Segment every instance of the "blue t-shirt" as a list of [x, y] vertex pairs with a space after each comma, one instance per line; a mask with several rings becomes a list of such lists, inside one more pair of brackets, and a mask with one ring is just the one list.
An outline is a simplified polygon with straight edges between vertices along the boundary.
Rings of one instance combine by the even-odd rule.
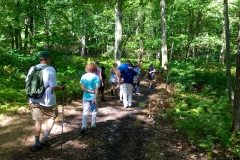
[[[100, 87], [100, 79], [96, 74], [92, 73], [87, 73], [83, 75], [80, 80], [80, 84], [83, 84], [85, 88], [91, 90], [95, 90], [96, 87]], [[85, 101], [89, 101], [94, 99], [95, 94], [88, 92], [84, 91], [83, 96], [83, 100]]]
[[120, 72], [124, 70], [128, 69], [129, 64], [125, 63], [123, 64], [121, 64], [118, 68], [119, 71], [120, 69]]
[[123, 75], [124, 82], [122, 83], [133, 83], [134, 79], [134, 76], [137, 76], [137, 73], [132, 69], [128, 69], [130, 68], [126, 69], [122, 71], [121, 72], [122, 77]]
[[[140, 77], [140, 69], [138, 67], [134, 67], [133, 69], [137, 74], [139, 76]], [[134, 76], [134, 81], [136, 78], [136, 76]], [[140, 80], [140, 79], [139, 77], [138, 79], [138, 83]]]

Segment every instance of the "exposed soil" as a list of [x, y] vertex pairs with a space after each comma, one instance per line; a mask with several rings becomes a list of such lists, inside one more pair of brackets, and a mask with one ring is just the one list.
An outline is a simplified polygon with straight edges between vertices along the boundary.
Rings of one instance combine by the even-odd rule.
[[[155, 89], [148, 91], [147, 80], [143, 79], [140, 86], [140, 95], [133, 95], [133, 107], [124, 109], [123, 104], [119, 102], [119, 96], [111, 96], [106, 89], [106, 102], [99, 102], [99, 108], [97, 118], [97, 127], [94, 129], [89, 127], [84, 135], [80, 133], [82, 113], [82, 103], [80, 100], [64, 106], [64, 118], [62, 121], [62, 105], [59, 106], [59, 115], [49, 137], [51, 147], [44, 147], [43, 150], [36, 152], [29, 151], [34, 143], [33, 128], [34, 123], [28, 110], [22, 109], [22, 114], [16, 116], [6, 117], [0, 117], [1, 122], [0, 135], [0, 159], [5, 160], [65, 160], [69, 159], [74, 160], [131, 160], [135, 159], [150, 160], [206, 160], [211, 158], [219, 160], [224, 159], [234, 159], [233, 157], [222, 152], [218, 149], [208, 152], [189, 143], [185, 137], [177, 129], [173, 127], [173, 119], [165, 117], [165, 109], [174, 106], [168, 102], [168, 98], [172, 95], [171, 88], [165, 91], [165, 83], [161, 82], [161, 77], [158, 77], [154, 84]], [[91, 116], [89, 114], [89, 125], [90, 127]], [[46, 130], [44, 124], [42, 134]]]

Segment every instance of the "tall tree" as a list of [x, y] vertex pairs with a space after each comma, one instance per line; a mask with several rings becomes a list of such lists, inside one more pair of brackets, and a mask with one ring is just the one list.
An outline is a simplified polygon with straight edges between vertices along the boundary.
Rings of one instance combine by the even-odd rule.
[[230, 130], [231, 132], [235, 132], [239, 130], [240, 130], [240, 97], [239, 99], [240, 95], [240, 21], [239, 23], [239, 27], [237, 41], [237, 46], [236, 63], [236, 78], [235, 78], [236, 80], [235, 84], [236, 88], [235, 86], [234, 99], [234, 108], [233, 115], [232, 126]]
[[229, 29], [229, 25], [228, 8], [228, 0], [224, 0], [224, 11], [225, 27], [225, 34], [226, 42], [225, 40], [226, 44], [226, 66], [227, 82], [228, 90], [229, 102], [231, 103], [232, 87], [231, 77], [230, 60], [230, 40]]
[[167, 35], [166, 31], [167, 33], [166, 28], [166, 24], [165, 11], [166, 5], [165, 0], [160, 0], [161, 17], [161, 21], [162, 33], [162, 40], [161, 38], [162, 42], [162, 68], [165, 70], [167, 70], [168, 61], [167, 50], [166, 35]]
[[121, 52], [122, 40], [122, 0], [118, 0], [118, 1], [115, 8], [116, 15], [115, 28], [115, 60], [118, 64], [118, 66], [121, 62], [121, 54], [122, 50]]

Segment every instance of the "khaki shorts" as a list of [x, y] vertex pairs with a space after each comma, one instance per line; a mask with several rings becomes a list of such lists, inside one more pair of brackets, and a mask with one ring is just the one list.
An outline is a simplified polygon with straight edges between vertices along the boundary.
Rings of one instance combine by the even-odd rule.
[[50, 118], [51, 119], [55, 120], [55, 119], [58, 115], [58, 109], [57, 105], [51, 106], [53, 107], [47, 107], [39, 105], [41, 104], [36, 103], [32, 103], [31, 106], [32, 119], [36, 121], [42, 121], [44, 118], [43, 119], [44, 115]]

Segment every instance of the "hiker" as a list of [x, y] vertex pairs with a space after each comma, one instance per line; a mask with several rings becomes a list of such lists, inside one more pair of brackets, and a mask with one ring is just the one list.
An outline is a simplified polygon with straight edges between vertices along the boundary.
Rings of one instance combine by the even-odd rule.
[[[140, 69], [138, 65], [138, 61], [137, 63], [135, 60], [134, 64], [133, 68], [134, 66], [133, 70], [137, 73], [138, 77], [138, 80], [137, 80], [135, 85], [133, 87], [133, 94], [140, 95], [139, 91], [140, 79]], [[136, 76], [134, 76], [134, 81], [136, 78]]]
[[104, 92], [106, 85], [106, 76], [105, 69], [106, 69], [103, 65], [101, 68], [102, 72], [100, 73], [102, 74], [103, 86], [102, 84], [99, 88], [99, 93], [101, 93], [101, 101], [106, 101], [104, 97], [105, 97]]
[[117, 63], [114, 63], [112, 68], [110, 70], [110, 75], [109, 82], [111, 85], [111, 96], [115, 95], [114, 94], [114, 92], [116, 96], [117, 94], [117, 87], [118, 83], [117, 72], [117, 67], [118, 67]]
[[101, 62], [97, 61], [95, 63], [97, 66], [97, 71], [93, 72], [100, 78], [100, 84], [103, 85], [102, 75], [101, 71], [102, 73], [102, 69], [99, 67], [100, 63]]
[[155, 76], [155, 67], [154, 67], [152, 62], [150, 62], [149, 65], [146, 75], [148, 75], [149, 83], [149, 89], [148, 87], [149, 90], [153, 89], [152, 82], [153, 84], [153, 80]]
[[119, 84], [119, 88], [120, 92], [119, 90], [120, 104], [123, 100], [123, 96], [122, 87], [123, 80], [124, 82], [123, 78], [120, 73], [124, 70], [128, 69], [129, 63], [130, 65], [130, 60], [127, 60], [125, 63], [121, 64], [118, 68], [118, 74], [117, 75]]
[[[84, 134], [87, 126], [87, 121], [88, 115], [90, 111], [91, 107], [93, 103], [97, 104], [97, 101], [98, 92], [100, 85], [100, 78], [95, 74], [94, 74], [97, 70], [97, 65], [93, 63], [86, 64], [85, 71], [88, 72], [81, 76], [80, 82], [83, 93], [83, 99], [82, 97], [83, 102], [83, 106], [82, 121], [81, 133]], [[97, 109], [97, 105], [96, 105], [95, 109], [92, 112], [92, 121], [91, 125], [92, 127], [96, 127], [96, 119]]]
[[[29, 97], [29, 101], [31, 108], [32, 119], [35, 120], [34, 132], [35, 138], [35, 143], [32, 148], [31, 151], [36, 151], [40, 150], [45, 146], [50, 146], [50, 144], [48, 140], [48, 137], [53, 126], [55, 122], [55, 120], [58, 115], [58, 108], [56, 104], [56, 96], [55, 91], [60, 90], [64, 90], [66, 87], [66, 85], [58, 86], [57, 83], [56, 72], [54, 68], [50, 66], [49, 66], [51, 61], [50, 52], [46, 51], [40, 51], [39, 54], [40, 64], [36, 65], [38, 69], [39, 68], [43, 67], [45, 65], [49, 65], [42, 71], [43, 75], [43, 78], [44, 86], [47, 87], [42, 97], [38, 99], [30, 98]], [[46, 125], [46, 130], [43, 137], [41, 141], [40, 140], [40, 136], [42, 125], [42, 123], [44, 119], [44, 115], [48, 117], [48, 121]], [[33, 70], [33, 67], [31, 67], [26, 78], [26, 83], [28, 79], [28, 75], [29, 76]]]
[[[133, 65], [131, 64], [129, 64], [128, 69], [126, 69], [120, 72], [120, 77], [119, 77], [120, 81], [122, 84], [123, 100], [123, 104], [124, 108], [127, 108], [132, 106], [132, 95], [133, 85], [135, 85], [138, 80], [138, 76], [136, 72], [133, 69]], [[135, 75], [136, 77], [136, 78], [134, 81], [133, 79]], [[123, 79], [124, 80], [120, 79], [120, 78], [122, 75]]]

